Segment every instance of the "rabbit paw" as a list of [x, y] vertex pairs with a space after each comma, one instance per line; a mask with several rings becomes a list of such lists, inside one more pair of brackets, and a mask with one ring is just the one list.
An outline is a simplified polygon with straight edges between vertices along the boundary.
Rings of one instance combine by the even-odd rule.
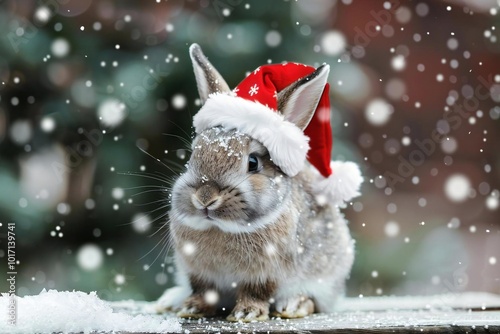
[[208, 316], [214, 316], [216, 309], [216, 305], [209, 305], [205, 300], [204, 295], [192, 295], [185, 301], [183, 306], [181, 310], [177, 314], [178, 317], [185, 318], [196, 318], [196, 319]]
[[242, 302], [237, 304], [230, 314], [226, 319], [232, 322], [244, 322], [263, 321], [269, 319], [269, 304], [264, 301], [254, 301], [252, 302]]
[[309, 315], [314, 313], [314, 302], [310, 299], [304, 296], [296, 296], [298, 297], [279, 300], [276, 303], [276, 311], [271, 315], [278, 317], [291, 319], [294, 318], [301, 318]]
[[166, 290], [156, 303], [155, 308], [158, 313], [162, 313], [171, 311], [175, 312], [179, 311], [182, 307], [183, 303], [191, 294], [191, 288], [184, 286], [176, 286]]

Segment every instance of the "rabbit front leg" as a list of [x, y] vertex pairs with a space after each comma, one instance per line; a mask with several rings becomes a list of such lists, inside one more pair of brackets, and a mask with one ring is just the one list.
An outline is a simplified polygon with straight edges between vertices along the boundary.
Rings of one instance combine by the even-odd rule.
[[189, 278], [192, 290], [192, 294], [184, 302], [182, 309], [176, 314], [182, 318], [200, 318], [215, 315], [218, 298], [218, 293], [214, 285], [193, 275], [192, 274]]
[[272, 281], [268, 281], [264, 283], [248, 283], [242, 284], [237, 294], [236, 305], [226, 320], [236, 322], [243, 321], [241, 322], [261, 321], [269, 319], [269, 311], [270, 303], [269, 301], [276, 291], [276, 283]]

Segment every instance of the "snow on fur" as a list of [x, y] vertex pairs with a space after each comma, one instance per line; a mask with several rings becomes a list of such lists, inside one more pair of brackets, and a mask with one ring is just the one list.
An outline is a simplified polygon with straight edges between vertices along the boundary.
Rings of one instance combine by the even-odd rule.
[[7, 321], [7, 308], [10, 297], [5, 294], [0, 299], [0, 309], [5, 311], [0, 313], [0, 333], [51, 333], [56, 332], [71, 333], [112, 332], [116, 331], [150, 333], [168, 333], [181, 331], [181, 326], [177, 319], [158, 315], [132, 315], [124, 313], [115, 312], [108, 303], [98, 298], [95, 292], [87, 293], [75, 291], [71, 292], [60, 292], [55, 290], [43, 291], [39, 295], [20, 297], [16, 297], [17, 309], [17, 318], [15, 326], [9, 325]]
[[292, 177], [299, 173], [303, 169], [309, 147], [309, 138], [296, 126], [292, 123], [284, 120], [283, 116], [276, 112], [271, 112], [269, 108], [259, 103], [226, 94], [218, 93], [211, 94], [200, 111], [194, 116], [193, 123], [197, 133], [212, 127], [221, 126], [230, 129], [237, 129], [262, 143], [268, 150], [274, 163], [281, 168], [284, 173]]

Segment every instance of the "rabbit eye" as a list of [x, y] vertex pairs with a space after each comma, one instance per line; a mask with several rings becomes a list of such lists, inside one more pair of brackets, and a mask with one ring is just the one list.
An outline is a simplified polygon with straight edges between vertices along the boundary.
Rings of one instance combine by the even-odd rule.
[[256, 172], [260, 170], [259, 161], [256, 155], [252, 154], [250, 154], [248, 160], [248, 172]]

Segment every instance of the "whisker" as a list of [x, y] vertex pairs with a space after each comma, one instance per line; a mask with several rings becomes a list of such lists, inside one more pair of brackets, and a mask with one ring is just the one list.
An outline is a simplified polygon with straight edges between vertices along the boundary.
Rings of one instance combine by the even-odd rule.
[[161, 134], [167, 136], [172, 137], [178, 139], [185, 145], [186, 145], [186, 149], [191, 148], [191, 141], [178, 135], [166, 133]]
[[167, 162], [173, 165], [179, 169], [179, 173], [180, 171], [184, 171], [186, 167], [184, 167], [186, 166], [179, 163], [173, 161], [169, 161]]
[[121, 175], [134, 176], [141, 177], [151, 179], [165, 183], [169, 185], [171, 184], [172, 180], [167, 179], [163, 177], [160, 177], [156, 175], [150, 173], [140, 172], [133, 172], [130, 171], [126, 172], [119, 172], [117, 173]]
[[147, 155], [163, 166], [170, 170], [172, 173], [177, 174], [173, 169], [164, 163], [159, 159], [155, 157], [151, 154], [143, 149], [139, 147], [138, 147], [140, 151]]
[[[165, 203], [166, 200], [165, 199], [162, 199], [158, 200], [145, 203], [134, 203], [134, 206], [140, 207], [145, 206], [151, 205], [159, 203]], [[170, 203], [167, 204], [170, 205]]]
[[[167, 204], [160, 206], [157, 208], [149, 212], [148, 214], [150, 214], [157, 211], [168, 207], [169, 205], [170, 204]], [[156, 219], [151, 222], [154, 222], [158, 219]]]
[[142, 185], [144, 186], [127, 187], [122, 189], [129, 191], [127, 190], [133, 190], [145, 188], [160, 188], [165, 189], [165, 187], [164, 186], [152, 185]]
[[[165, 250], [166, 248], [167, 250], [169, 246], [169, 242], [166, 242], [165, 242], [162, 247], [160, 251], [157, 256], [156, 256], [151, 264], [152, 266], [158, 260]], [[161, 240], [162, 242], [165, 238], [168, 241], [168, 236], [165, 235]]]
[[166, 240], [167, 236], [163, 236], [165, 237], [162, 237], [158, 243], [156, 243], [156, 244], [153, 248], [140, 258], [139, 259], [139, 260], [143, 260], [145, 258], [155, 250], [164, 240], [165, 238]]
[[168, 230], [166, 227], [166, 224], [162, 224], [157, 230], [148, 236], [148, 237], [152, 237], [159, 233], [161, 231], [163, 231], [162, 235], [164, 236], [164, 235], [168, 234], [169, 231]]
[[[183, 127], [180, 126], [171, 120], [168, 120], [170, 123], [174, 125], [180, 130], [189, 138], [191, 138], [191, 135], [186, 132]], [[186, 138], [181, 138], [184, 139]]]
[[131, 197], [134, 197], [148, 193], [161, 192], [163, 193], [168, 192], [166, 189], [162, 190], [154, 189], [152, 190], [148, 190], [144, 191], [134, 194], [131, 195]]

